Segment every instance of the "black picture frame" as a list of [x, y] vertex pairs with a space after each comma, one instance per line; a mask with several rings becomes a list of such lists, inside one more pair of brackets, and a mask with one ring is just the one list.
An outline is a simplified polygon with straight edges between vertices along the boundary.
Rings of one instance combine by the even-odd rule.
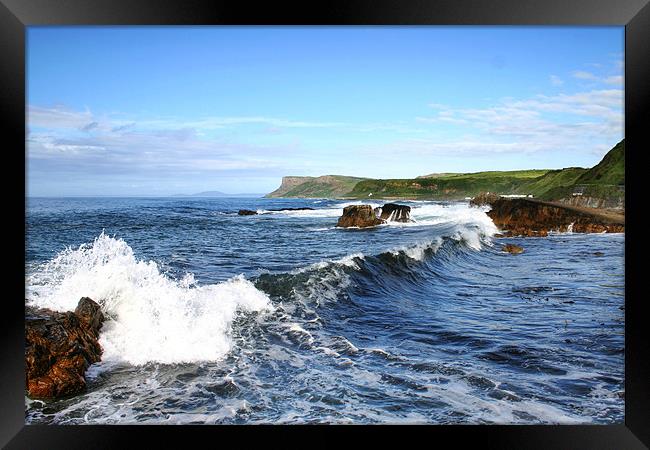
[[[24, 271], [25, 246], [6, 235], [4, 248], [9, 251], [5, 272], [12, 290], [3, 302], [0, 385], [2, 404], [0, 408], [0, 444], [9, 448], [132, 448], [143, 438], [146, 448], [187, 445], [187, 440], [202, 439], [214, 445], [225, 445], [227, 437], [238, 437], [240, 445], [261, 434], [289, 446], [295, 433], [319, 434], [320, 442], [339, 442], [349, 434], [360, 434], [363, 439], [410, 435], [415, 432], [428, 443], [439, 443], [441, 438], [455, 446], [469, 443], [487, 448], [552, 448], [593, 449], [603, 448], [632, 449], [650, 447], [650, 359], [642, 280], [644, 246], [639, 211], [643, 182], [641, 173], [643, 152], [649, 149], [646, 127], [650, 97], [650, 6], [646, 0], [365, 0], [291, 3], [231, 1], [81, 0], [0, 0], [0, 96], [5, 149], [6, 175], [23, 176], [23, 184], [5, 175], [5, 191], [11, 201], [5, 208], [5, 216], [16, 234], [25, 233], [25, 155], [18, 152], [25, 147], [25, 61], [26, 27], [36, 25], [426, 25], [625, 25], [625, 88], [626, 188], [627, 220], [625, 246], [625, 425], [496, 426], [492, 425], [442, 426], [271, 426], [62, 426], [24, 425], [24, 321]], [[313, 445], [311, 437], [302, 445]]]

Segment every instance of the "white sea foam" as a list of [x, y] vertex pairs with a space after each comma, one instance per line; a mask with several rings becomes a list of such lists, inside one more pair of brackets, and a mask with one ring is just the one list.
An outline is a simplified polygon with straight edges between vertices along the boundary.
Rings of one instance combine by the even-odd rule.
[[365, 255], [361, 253], [355, 253], [353, 254], [347, 255], [341, 258], [323, 261], [318, 262], [305, 267], [295, 269], [290, 272], [292, 274], [297, 274], [325, 268], [332, 265], [340, 265], [352, 268], [356, 270], [361, 269], [357, 263], [356, 259], [364, 259]]
[[439, 237], [434, 240], [429, 242], [423, 242], [419, 243], [409, 246], [396, 248], [388, 251], [394, 255], [397, 255], [401, 252], [410, 258], [419, 261], [423, 260], [427, 250], [432, 249], [435, 253], [443, 242], [442, 238]]
[[487, 214], [485, 214], [488, 208], [482, 207], [471, 207], [465, 203], [443, 204], [431, 203], [418, 206], [414, 206], [411, 210], [411, 217], [415, 222], [403, 224], [397, 222], [389, 223], [392, 225], [413, 226], [434, 225], [448, 223], [463, 225], [471, 225], [478, 226], [481, 231], [487, 235], [491, 235], [497, 232], [497, 228]]
[[[478, 228], [483, 235], [488, 236], [495, 234], [498, 230], [490, 218], [485, 213], [490, 207], [471, 207], [466, 203], [455, 203], [447, 204], [418, 201], [407, 201], [398, 203], [411, 205], [411, 222], [406, 223], [391, 221], [379, 226], [404, 227], [419, 227], [443, 224], [455, 224], [461, 227], [473, 226]], [[258, 210], [258, 214], [264, 214], [275, 215], [287, 218], [337, 218], [341, 216], [344, 208], [348, 206], [366, 204], [374, 208], [381, 207], [388, 201], [379, 201], [375, 200], [369, 202], [361, 200], [342, 202], [328, 207], [311, 210], [299, 210], [271, 211], [262, 209]], [[315, 229], [314, 231], [325, 231], [333, 227]]]
[[66, 249], [45, 265], [34, 271], [27, 279], [28, 299], [36, 306], [62, 311], [73, 310], [81, 297], [87, 296], [97, 301], [108, 318], [100, 334], [100, 343], [104, 349], [103, 360], [124, 361], [136, 365], [153, 361], [167, 363], [209, 361], [221, 359], [232, 348], [229, 336], [231, 325], [238, 311], [261, 311], [273, 308], [267, 295], [257, 289], [241, 275], [219, 284], [199, 286], [190, 273], [178, 282], [160, 272], [158, 265], [152, 261], [137, 260], [132, 250], [125, 241], [102, 234], [91, 244], [85, 244], [76, 249]]
[[480, 423], [484, 422], [501, 424], [522, 423], [530, 422], [517, 416], [517, 412], [524, 412], [532, 416], [537, 420], [543, 423], [560, 424], [576, 424], [590, 422], [586, 418], [573, 415], [551, 405], [531, 399], [522, 399], [516, 402], [504, 399], [496, 399], [492, 398], [486, 399], [476, 395], [475, 390], [464, 381], [453, 379], [444, 385], [430, 384], [426, 385], [428, 392], [421, 394], [425, 397], [441, 398], [456, 411], [461, 411], [473, 418], [474, 423]]
[[369, 204], [374, 208], [382, 206], [382, 203], [359, 201], [352, 201], [338, 204], [325, 208], [319, 208], [311, 210], [295, 210], [273, 211], [262, 209], [257, 210], [257, 214], [263, 214], [278, 215], [284, 217], [295, 217], [318, 218], [328, 217], [337, 218], [341, 216], [344, 208], [348, 206], [354, 205]]
[[267, 215], [276, 215], [284, 217], [316, 217], [314, 218], [323, 217], [339, 217], [343, 211], [339, 208], [320, 208], [322, 209], [306, 210], [296, 210], [274, 211], [265, 210], [263, 209], [257, 210], [257, 214]]

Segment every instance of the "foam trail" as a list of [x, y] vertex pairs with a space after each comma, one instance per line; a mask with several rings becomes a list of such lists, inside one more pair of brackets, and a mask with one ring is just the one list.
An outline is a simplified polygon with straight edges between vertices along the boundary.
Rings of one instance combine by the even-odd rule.
[[273, 309], [267, 295], [257, 289], [241, 275], [222, 283], [198, 286], [190, 273], [177, 282], [161, 273], [156, 262], [137, 260], [126, 242], [101, 233], [92, 244], [85, 244], [76, 249], [68, 248], [29, 276], [27, 289], [31, 304], [60, 311], [73, 310], [81, 297], [88, 296], [99, 303], [108, 319], [100, 334], [100, 343], [104, 350], [103, 361], [124, 361], [136, 365], [150, 362], [173, 363], [219, 360], [231, 349], [229, 334], [232, 323], [238, 311], [254, 312]]

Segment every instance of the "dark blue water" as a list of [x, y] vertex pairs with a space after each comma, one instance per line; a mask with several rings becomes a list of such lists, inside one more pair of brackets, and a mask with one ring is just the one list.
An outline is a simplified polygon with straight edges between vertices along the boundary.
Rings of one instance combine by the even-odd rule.
[[[27, 298], [34, 304], [61, 310], [73, 309], [81, 295], [98, 300], [109, 319], [102, 331], [103, 361], [89, 369], [89, 392], [72, 398], [49, 402], [27, 401], [26, 420], [30, 423], [622, 423], [624, 419], [624, 234], [558, 234], [543, 238], [493, 238], [496, 229], [483, 210], [460, 203], [409, 202], [415, 222], [360, 230], [334, 228], [345, 202], [328, 200], [264, 199], [134, 199], [27, 199]], [[499, 250], [504, 243], [515, 243], [525, 248], [523, 254], [511, 255]], [[314, 211], [267, 212], [282, 207], [312, 207]], [[260, 210], [259, 216], [237, 216], [237, 209]]]

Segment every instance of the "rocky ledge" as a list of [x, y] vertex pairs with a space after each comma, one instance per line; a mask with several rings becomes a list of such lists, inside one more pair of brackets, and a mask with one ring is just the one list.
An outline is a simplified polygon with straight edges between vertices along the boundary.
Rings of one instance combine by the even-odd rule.
[[354, 227], [363, 228], [372, 227], [383, 224], [390, 221], [405, 222], [411, 222], [410, 215], [411, 207], [404, 205], [400, 205], [392, 203], [388, 203], [380, 207], [374, 208], [370, 205], [353, 205], [345, 207], [342, 215], [338, 220], [337, 227]]
[[59, 312], [26, 306], [25, 314], [25, 342], [26, 388], [27, 393], [31, 398], [48, 399], [77, 394], [86, 389], [85, 372], [92, 363], [100, 361], [102, 350], [98, 342], [99, 334], [104, 318], [99, 305], [89, 298], [83, 297], [74, 312]]
[[614, 213], [609, 211], [578, 207], [526, 198], [491, 198], [486, 202], [491, 206], [491, 210], [487, 213], [497, 227], [502, 230], [503, 236], [547, 236], [549, 232], [565, 232], [570, 231], [579, 233], [624, 232], [625, 224], [623, 215]]

